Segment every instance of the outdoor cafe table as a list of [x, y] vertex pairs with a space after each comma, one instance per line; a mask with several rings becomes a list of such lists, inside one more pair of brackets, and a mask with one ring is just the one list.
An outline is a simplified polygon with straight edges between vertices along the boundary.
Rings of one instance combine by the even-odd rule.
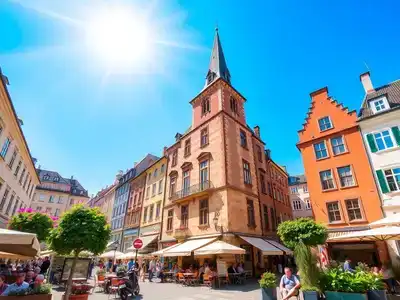
[[173, 272], [167, 271], [169, 272], [163, 272], [163, 273], [165, 277], [165, 279], [167, 279], [171, 281], [174, 281], [174, 277], [173, 279], [175, 273]]
[[191, 284], [193, 279], [194, 279], [194, 273], [182, 273], [183, 277], [184, 275], [185, 280], [184, 284], [186, 285], [190, 285]]
[[242, 284], [243, 282], [243, 278], [244, 280], [245, 273], [228, 273], [229, 278], [231, 279], [233, 284]]

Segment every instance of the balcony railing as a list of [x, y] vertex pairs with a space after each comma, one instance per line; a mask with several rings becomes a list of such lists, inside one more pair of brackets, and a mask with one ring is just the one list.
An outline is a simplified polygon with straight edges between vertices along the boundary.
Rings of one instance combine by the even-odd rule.
[[186, 198], [189, 196], [195, 195], [206, 191], [213, 188], [212, 182], [210, 181], [204, 181], [202, 182], [197, 184], [181, 190], [176, 192], [171, 196], [171, 201], [175, 201]]

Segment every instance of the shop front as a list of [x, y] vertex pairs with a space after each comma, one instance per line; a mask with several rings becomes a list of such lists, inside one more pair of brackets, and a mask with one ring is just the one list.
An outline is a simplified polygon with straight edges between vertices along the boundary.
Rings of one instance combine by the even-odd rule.
[[139, 251], [139, 253], [146, 254], [154, 252], [158, 250], [158, 245], [161, 226], [159, 222], [156, 224], [144, 227], [143, 226], [140, 230], [140, 239], [142, 240], [143, 244], [142, 248]]
[[126, 253], [127, 252], [128, 252], [130, 247], [132, 247], [133, 243], [133, 242], [139, 235], [139, 228], [132, 228], [124, 230], [123, 235], [123, 244], [122, 252]]

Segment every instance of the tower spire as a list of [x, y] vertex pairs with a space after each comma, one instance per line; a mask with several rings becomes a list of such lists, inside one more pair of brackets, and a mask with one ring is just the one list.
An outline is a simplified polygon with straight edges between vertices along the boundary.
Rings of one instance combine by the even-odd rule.
[[209, 67], [206, 78], [205, 88], [217, 79], [221, 78], [230, 84], [231, 83], [230, 78], [230, 73], [226, 63], [222, 47], [219, 36], [218, 27], [216, 27], [214, 40], [213, 47], [211, 54], [210, 62]]

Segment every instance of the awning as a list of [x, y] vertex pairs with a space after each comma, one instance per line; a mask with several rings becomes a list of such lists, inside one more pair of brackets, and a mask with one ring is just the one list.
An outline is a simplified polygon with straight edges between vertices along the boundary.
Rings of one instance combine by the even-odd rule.
[[0, 251], [15, 254], [32, 257], [39, 256], [40, 254], [40, 245], [37, 239], [36, 234], [28, 233], [17, 231], [4, 229], [0, 229]]
[[175, 244], [166, 248], [159, 250], [155, 252], [151, 253], [151, 255], [156, 256], [163, 256], [164, 252], [168, 251], [169, 250], [182, 244], [183, 243], [179, 243]]
[[372, 241], [379, 241], [396, 240], [400, 240], [400, 227], [396, 226], [375, 228], [367, 230], [355, 232], [351, 232], [346, 235], [334, 238], [330, 240], [349, 240]]
[[224, 254], [244, 254], [246, 253], [245, 249], [240, 248], [236, 246], [229, 244], [223, 241], [218, 240], [199, 249], [194, 251], [194, 255], [203, 255]]
[[273, 240], [266, 239], [265, 241], [266, 241], [274, 246], [279, 249], [284, 251], [287, 254], [293, 254], [293, 251], [281, 244]]
[[193, 251], [215, 240], [217, 238], [207, 238], [209, 239], [204, 239], [190, 240], [183, 243], [163, 253], [163, 256], [167, 257], [180, 256], [190, 256], [192, 252]]
[[125, 253], [123, 253], [119, 251], [116, 251], [112, 250], [114, 251], [109, 251], [104, 253], [99, 256], [99, 257], [103, 258], [107, 258], [112, 259], [120, 256], [124, 254]]
[[[154, 234], [156, 235], [152, 235], [140, 237], [143, 243], [143, 246], [138, 250], [140, 251], [146, 248], [147, 246], [158, 238], [159, 234]], [[136, 249], [132, 246], [127, 249], [129, 251], [135, 251]]]
[[351, 233], [357, 234], [358, 233], [362, 233], [366, 231], [364, 230], [355, 230], [353, 231], [342, 231], [332, 232], [328, 232], [328, 235], [327, 242], [331, 242], [336, 240], [337, 241], [341, 236], [342, 240], [344, 236], [346, 236]]
[[400, 225], [400, 214], [392, 214], [392, 215], [371, 223], [369, 224], [372, 228], [376, 227], [389, 226], [396, 226]]
[[250, 244], [259, 249], [263, 252], [263, 255], [283, 255], [283, 251], [280, 249], [276, 247], [271, 244], [260, 238], [250, 237], [240, 236], [240, 238], [241, 238]]

